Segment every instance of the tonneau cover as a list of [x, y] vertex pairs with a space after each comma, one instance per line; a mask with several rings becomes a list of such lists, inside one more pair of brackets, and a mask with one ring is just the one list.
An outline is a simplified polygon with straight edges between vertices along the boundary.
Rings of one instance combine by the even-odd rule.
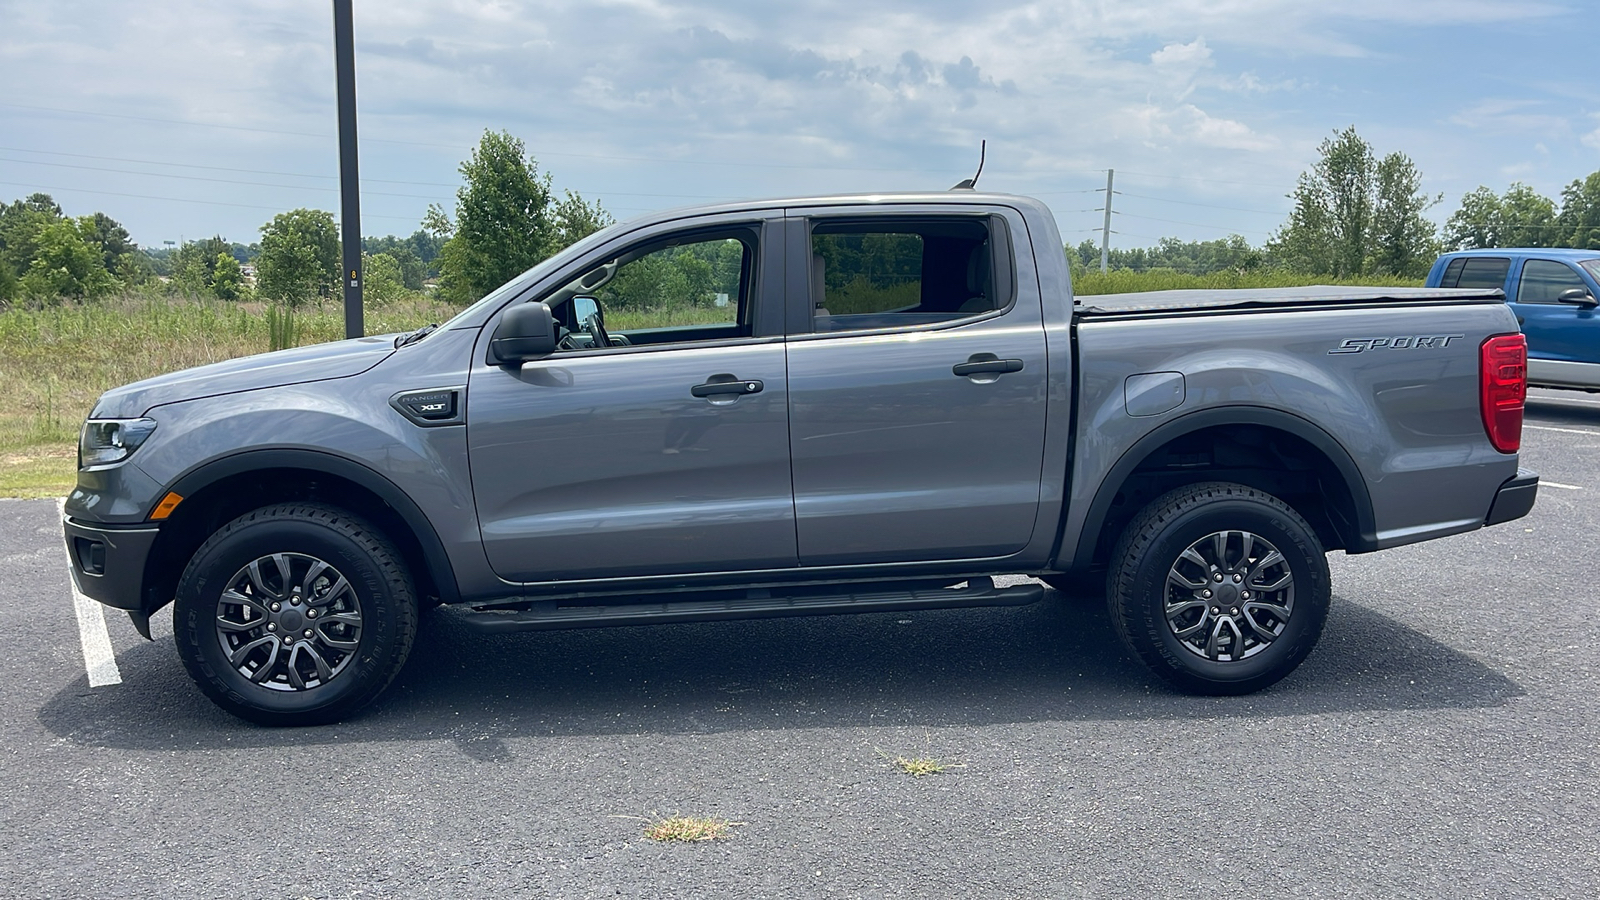
[[1240, 289], [1176, 290], [1097, 295], [1075, 297], [1075, 312], [1087, 316], [1186, 311], [1229, 308], [1259, 308], [1394, 302], [1480, 303], [1504, 301], [1503, 291], [1495, 289], [1336, 286], [1321, 285], [1297, 287]]

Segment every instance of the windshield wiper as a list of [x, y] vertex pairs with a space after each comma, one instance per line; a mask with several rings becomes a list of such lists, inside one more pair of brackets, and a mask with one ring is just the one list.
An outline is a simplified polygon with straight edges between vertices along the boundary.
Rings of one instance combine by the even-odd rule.
[[420, 340], [433, 332], [439, 327], [439, 323], [432, 323], [408, 334], [398, 337], [395, 341], [395, 345], [396, 349], [407, 346]]

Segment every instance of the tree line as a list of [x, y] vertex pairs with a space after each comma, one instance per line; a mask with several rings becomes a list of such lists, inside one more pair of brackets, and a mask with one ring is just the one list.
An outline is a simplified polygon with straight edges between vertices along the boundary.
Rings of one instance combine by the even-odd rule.
[[[1279, 270], [1312, 276], [1422, 278], [1440, 251], [1505, 246], [1600, 248], [1600, 171], [1569, 183], [1558, 202], [1517, 181], [1500, 194], [1483, 185], [1466, 195], [1441, 231], [1424, 214], [1443, 200], [1421, 191], [1421, 172], [1404, 152], [1381, 154], [1351, 126], [1320, 142], [1317, 161], [1298, 178], [1288, 219], [1258, 248], [1237, 234], [1209, 242], [1163, 238], [1153, 247], [1109, 250], [1110, 268], [1206, 274], [1223, 271]], [[52, 303], [150, 287], [225, 300], [258, 299], [293, 304], [335, 296], [340, 283], [341, 248], [333, 213], [303, 208], [280, 213], [261, 226], [259, 241], [244, 245], [218, 235], [172, 248], [140, 249], [123, 226], [102, 212], [70, 218], [48, 194], [37, 193], [0, 207], [0, 302]], [[528, 268], [614, 221], [608, 212], [569, 189], [558, 195], [521, 140], [504, 131], [487, 131], [459, 170], [463, 180], [450, 211], [434, 203], [413, 235], [363, 239], [365, 297], [375, 304], [429, 287], [439, 299], [462, 304], [476, 300]], [[1064, 248], [1074, 269], [1098, 267], [1101, 249], [1093, 240]], [[704, 282], [704, 267], [727, 262], [689, 257], [680, 260], [684, 284]]]
[[[1289, 219], [1258, 249], [1236, 234], [1219, 240], [1186, 242], [1164, 237], [1154, 248], [1110, 249], [1108, 263], [1111, 268], [1141, 270], [1166, 269], [1195, 275], [1223, 271], [1280, 270], [1297, 274], [1340, 277], [1383, 276], [1422, 278], [1440, 253], [1452, 250], [1500, 247], [1568, 247], [1600, 250], [1600, 170], [1563, 188], [1559, 204], [1519, 182], [1498, 195], [1485, 185], [1467, 194], [1441, 230], [1423, 215], [1444, 198], [1421, 191], [1421, 172], [1404, 152], [1379, 153], [1350, 126], [1321, 142], [1316, 163], [1298, 178]], [[1099, 265], [1100, 245], [1088, 240], [1066, 249], [1074, 267], [1091, 268]]]
[[[172, 248], [140, 249], [123, 226], [101, 212], [71, 219], [48, 194], [37, 193], [0, 207], [0, 305], [18, 302], [46, 304], [98, 298], [119, 292], [156, 286], [171, 292], [228, 300], [258, 299], [293, 304], [334, 297], [340, 287], [341, 244], [332, 212], [302, 208], [280, 213], [260, 227], [260, 241], [245, 245], [217, 235]], [[431, 281], [438, 298], [464, 304], [477, 299], [523, 271], [614, 220], [598, 205], [569, 190], [557, 197], [548, 174], [542, 174], [522, 142], [506, 132], [486, 132], [469, 159], [459, 167], [464, 179], [451, 212], [432, 204], [421, 228], [408, 237], [363, 238], [364, 298], [374, 304], [423, 289]]]

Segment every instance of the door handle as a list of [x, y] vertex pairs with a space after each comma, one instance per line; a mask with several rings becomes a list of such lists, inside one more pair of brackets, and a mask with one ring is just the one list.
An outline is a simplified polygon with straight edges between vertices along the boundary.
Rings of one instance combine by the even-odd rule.
[[696, 385], [691, 388], [692, 397], [703, 398], [724, 395], [747, 395], [761, 392], [764, 388], [764, 383], [759, 380], [739, 380], [730, 375], [713, 376], [705, 383]]
[[955, 375], [964, 377], [973, 375], [990, 373], [997, 374], [1012, 373], [1022, 371], [1024, 367], [1023, 361], [1019, 359], [998, 359], [993, 357], [985, 359], [971, 359], [967, 362], [954, 365], [951, 369]]

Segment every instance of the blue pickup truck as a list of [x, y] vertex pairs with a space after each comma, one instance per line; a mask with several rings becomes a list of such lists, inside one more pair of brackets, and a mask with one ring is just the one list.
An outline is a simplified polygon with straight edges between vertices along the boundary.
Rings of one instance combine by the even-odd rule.
[[1502, 288], [1527, 341], [1529, 386], [1600, 392], [1600, 277], [1600, 250], [1537, 248], [1497, 248], [1455, 252], [1442, 255], [1431, 268], [1426, 285], [1435, 288]]

